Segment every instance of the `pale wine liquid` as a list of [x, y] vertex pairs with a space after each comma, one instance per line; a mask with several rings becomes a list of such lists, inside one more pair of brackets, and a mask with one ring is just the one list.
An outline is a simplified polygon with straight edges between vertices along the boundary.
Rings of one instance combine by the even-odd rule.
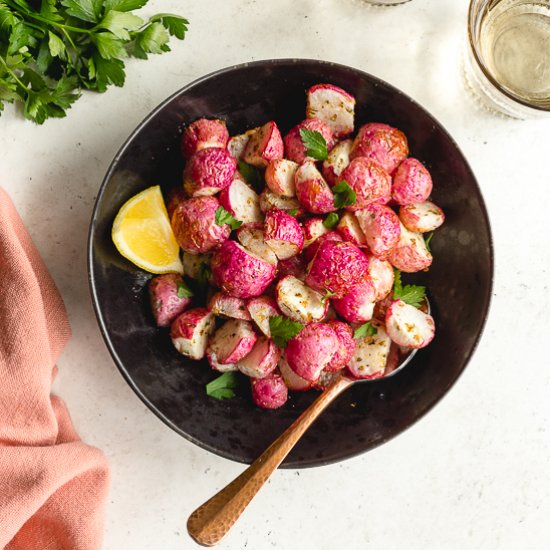
[[546, 107], [550, 104], [550, 5], [531, 1], [511, 0], [503, 0], [489, 10], [481, 24], [480, 31], [480, 48], [482, 56], [488, 69], [496, 80], [511, 93], [531, 103]]

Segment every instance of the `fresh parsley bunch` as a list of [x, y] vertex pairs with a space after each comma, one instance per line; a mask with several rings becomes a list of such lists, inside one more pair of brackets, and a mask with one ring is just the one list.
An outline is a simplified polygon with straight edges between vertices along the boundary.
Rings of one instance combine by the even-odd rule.
[[0, 0], [0, 113], [6, 102], [22, 102], [24, 116], [41, 125], [48, 117], [64, 117], [68, 108], [77, 100], [84, 89], [103, 93], [109, 85], [123, 86], [125, 80], [124, 59], [131, 56], [146, 60], [148, 55], [170, 51], [168, 43], [171, 35], [183, 40], [189, 21], [177, 15], [159, 13], [146, 21], [131, 12], [144, 6], [148, 0]]

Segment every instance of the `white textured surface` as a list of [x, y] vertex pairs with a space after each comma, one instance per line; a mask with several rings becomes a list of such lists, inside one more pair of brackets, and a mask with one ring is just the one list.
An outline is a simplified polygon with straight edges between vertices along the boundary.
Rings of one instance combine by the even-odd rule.
[[480, 110], [464, 90], [459, 63], [465, 30], [466, 0], [416, 0], [398, 7], [370, 8], [360, 0], [201, 0], [152, 0], [144, 11], [175, 11], [191, 19], [190, 33], [183, 43], [173, 43], [173, 53], [129, 63], [126, 87], [112, 90], [102, 96], [88, 95], [74, 106], [68, 118], [37, 127], [7, 109], [0, 120], [0, 173], [57, 281], [69, 309], [74, 336], [61, 361], [56, 389], [68, 402], [81, 437], [105, 450], [113, 468], [113, 483], [107, 512], [105, 549], [178, 549], [195, 547], [184, 531], [188, 514], [244, 468], [207, 453], [180, 438], [149, 413], [119, 375], [104, 346], [93, 315], [88, 292], [85, 255], [88, 224], [96, 192], [111, 159], [128, 134], [150, 110], [171, 93], [197, 77], [231, 64], [271, 57], [302, 57], [332, 60], [367, 70], [399, 87], [429, 109], [453, 135], [474, 167], [490, 211], [496, 246], [496, 275], [493, 304], [485, 335], [472, 362], [454, 389], [431, 414], [403, 435], [371, 453], [337, 465], [310, 470], [277, 472], [268, 487], [262, 492], [220, 548], [329, 550], [348, 549], [542, 550], [550, 547], [550, 370], [547, 349], [550, 302], [549, 288], [550, 256], [547, 234], [550, 182], [548, 174], [549, 121], [510, 121]]

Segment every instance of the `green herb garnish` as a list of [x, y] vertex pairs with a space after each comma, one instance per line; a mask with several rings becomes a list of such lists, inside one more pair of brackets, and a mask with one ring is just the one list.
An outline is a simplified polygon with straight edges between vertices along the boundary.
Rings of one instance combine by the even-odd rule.
[[189, 21], [177, 15], [158, 14], [146, 21], [130, 12], [144, 6], [148, 0], [44, 0], [39, 1], [16, 0], [0, 0], [0, 112], [6, 103], [20, 102], [23, 106], [23, 116], [41, 125], [49, 117], [64, 117], [68, 108], [80, 97], [82, 90], [105, 92], [109, 85], [123, 86], [125, 80], [124, 59], [131, 56], [147, 60], [148, 55], [170, 51], [168, 44], [171, 35], [183, 40]]
[[201, 288], [206, 288], [209, 284], [212, 273], [210, 265], [206, 263], [201, 263], [198, 270], [197, 279], [199, 284]]
[[326, 228], [331, 229], [335, 227], [338, 224], [339, 220], [339, 215], [335, 212], [330, 212], [323, 222], [323, 224]]
[[425, 244], [428, 251], [431, 252], [431, 250], [430, 243], [433, 237], [434, 233], [435, 232], [431, 232], [426, 238], [425, 236]]
[[329, 299], [337, 294], [335, 293], [325, 289], [325, 293], [323, 297], [322, 295], [321, 302], [321, 303], [325, 303], [327, 299]]
[[264, 186], [264, 179], [260, 170], [260, 169], [243, 161], [244, 160], [238, 160], [238, 170], [245, 180], [252, 186], [256, 189], [262, 189]]
[[294, 337], [304, 328], [303, 324], [294, 321], [281, 315], [279, 315], [270, 317], [269, 322], [271, 337], [278, 348], [285, 348], [289, 340]]
[[361, 339], [367, 336], [373, 336], [377, 334], [377, 328], [370, 323], [372, 322], [366, 322], [354, 331], [354, 339]]
[[321, 133], [317, 131], [313, 131], [303, 128], [299, 130], [302, 142], [306, 150], [306, 155], [316, 160], [326, 160], [328, 156], [327, 144], [325, 139]]
[[406, 303], [420, 309], [421, 304], [424, 300], [426, 296], [426, 289], [424, 286], [408, 285], [403, 286], [401, 280], [401, 272], [394, 268], [394, 278], [393, 299], [399, 299]]
[[288, 214], [294, 217], [297, 215], [298, 211], [298, 209], [292, 209], [287, 211]]
[[178, 284], [177, 291], [177, 297], [181, 299], [185, 298], [189, 298], [193, 297], [193, 293], [186, 284], [183, 281]]
[[206, 386], [206, 394], [209, 396], [219, 400], [229, 399], [235, 397], [236, 393], [234, 391], [237, 387], [238, 383], [238, 379], [235, 372], [226, 372], [210, 382]]
[[215, 213], [215, 221], [218, 226], [222, 226], [225, 224], [229, 225], [232, 230], [239, 228], [243, 222], [235, 219], [233, 215], [222, 206], [219, 206]]
[[356, 193], [349, 185], [345, 180], [343, 180], [331, 189], [334, 194], [334, 207], [338, 209], [348, 206], [356, 204]]

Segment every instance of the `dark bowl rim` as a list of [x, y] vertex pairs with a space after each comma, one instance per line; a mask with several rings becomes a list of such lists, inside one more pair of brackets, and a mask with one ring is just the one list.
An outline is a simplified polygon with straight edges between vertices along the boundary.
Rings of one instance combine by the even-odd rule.
[[244, 464], [250, 464], [231, 452], [221, 451], [183, 431], [158, 409], [136, 385], [120, 359], [112, 343], [100, 310], [95, 285], [95, 275], [93, 265], [93, 245], [98, 205], [107, 185], [120, 159], [135, 138], [142, 130], [162, 109], [176, 98], [195, 86], [209, 79], [244, 68], [295, 64], [308, 64], [323, 67], [335, 67], [352, 71], [404, 97], [418, 108], [435, 126], [439, 128], [461, 155], [468, 170], [475, 184], [475, 191], [482, 210], [483, 220], [488, 232], [490, 274], [489, 285], [483, 305], [483, 318], [479, 332], [462, 368], [456, 377], [432, 405], [427, 408], [401, 431], [389, 437], [384, 438], [368, 449], [341, 453], [325, 459], [313, 459], [281, 464], [280, 468], [297, 469], [324, 466], [337, 463], [343, 460], [350, 459], [372, 450], [405, 432], [437, 406], [462, 375], [478, 346], [485, 329], [492, 299], [494, 276], [494, 247], [489, 216], [477, 179], [466, 157], [454, 139], [447, 130], [437, 119], [415, 100], [394, 86], [381, 79], [354, 67], [328, 61], [303, 58], [280, 58], [241, 63], [216, 70], [194, 80], [172, 94], [153, 109], [138, 125], [120, 147], [109, 166], [97, 194], [92, 213], [87, 242], [87, 256], [88, 280], [94, 312], [104, 341], [113, 360], [119, 371], [130, 387], [153, 414], [182, 437], [201, 448], [223, 458]]

